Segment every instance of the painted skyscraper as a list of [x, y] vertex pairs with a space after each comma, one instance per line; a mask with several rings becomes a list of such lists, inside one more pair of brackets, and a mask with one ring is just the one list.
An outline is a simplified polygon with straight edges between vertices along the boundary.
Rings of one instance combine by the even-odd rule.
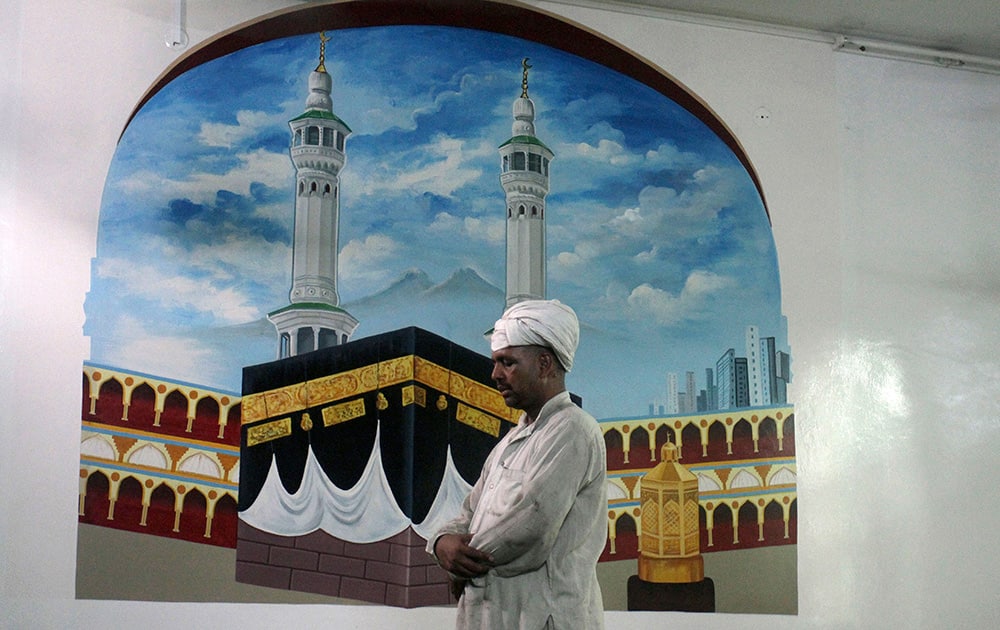
[[760, 354], [760, 340], [758, 326], [751, 325], [746, 327], [745, 342], [748, 376], [748, 384], [749, 406], [762, 406], [762, 378]]
[[666, 413], [673, 414], [679, 413], [679, 398], [677, 374], [672, 372], [667, 374]]
[[268, 318], [277, 328], [279, 338], [278, 357], [282, 358], [345, 343], [357, 327], [358, 321], [339, 306], [339, 295], [337, 290], [340, 172], [346, 162], [345, 141], [351, 130], [332, 110], [332, 80], [325, 67], [325, 45], [329, 40], [323, 32], [321, 39], [319, 64], [308, 78], [309, 92], [304, 113], [289, 121], [292, 136], [290, 155], [296, 171], [292, 279], [289, 305], [269, 314]]
[[506, 196], [507, 227], [506, 232], [506, 307], [530, 299], [544, 299], [546, 294], [545, 197], [549, 190], [549, 165], [554, 153], [535, 136], [534, 120], [535, 114], [534, 104], [528, 95], [528, 71], [530, 67], [527, 57], [523, 62], [522, 94], [513, 103], [512, 137], [500, 146], [501, 166], [500, 181]]

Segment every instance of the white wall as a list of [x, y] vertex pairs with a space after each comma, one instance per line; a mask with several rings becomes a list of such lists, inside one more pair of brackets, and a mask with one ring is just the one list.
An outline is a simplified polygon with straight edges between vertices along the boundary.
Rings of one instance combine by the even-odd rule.
[[[1000, 79], [995, 76], [844, 56], [823, 44], [543, 2], [531, 2], [617, 40], [689, 86], [734, 130], [760, 174], [774, 224], [795, 378], [790, 396], [796, 405], [799, 478], [799, 616], [711, 615], [610, 613], [609, 629], [669, 622], [672, 627], [998, 627], [1000, 554], [992, 536], [1000, 516], [994, 469], [1000, 444], [1000, 209]], [[81, 364], [89, 353], [81, 331], [103, 181], [124, 121], [144, 91], [178, 54], [164, 45], [173, 3], [164, 0], [15, 0], [0, 7], [0, 292], [0, 627], [116, 627], [140, 618], [146, 627], [227, 625], [355, 628], [450, 627], [450, 611], [365, 607], [172, 604], [74, 601], [75, 547]], [[189, 2], [188, 17], [192, 42], [294, 1]], [[759, 125], [754, 114], [762, 105], [771, 112], [770, 125]]]

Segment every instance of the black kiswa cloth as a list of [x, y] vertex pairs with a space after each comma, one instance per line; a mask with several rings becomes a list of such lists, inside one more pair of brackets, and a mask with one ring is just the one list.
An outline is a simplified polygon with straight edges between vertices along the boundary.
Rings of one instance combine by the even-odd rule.
[[[256, 500], [274, 458], [284, 490], [294, 493], [300, 486], [310, 448], [324, 473], [336, 487], [346, 490], [356, 485], [372, 455], [377, 430], [383, 471], [398, 506], [415, 524], [424, 520], [438, 492], [444, 474], [449, 446], [458, 472], [470, 485], [475, 481], [490, 450], [513, 425], [498, 419], [496, 436], [457, 420], [459, 405], [474, 406], [474, 402], [456, 400], [449, 388], [453, 378], [468, 379], [492, 391], [492, 360], [427, 331], [410, 327], [285, 359], [243, 369], [243, 397], [343, 374], [351, 376], [344, 381], [357, 384], [354, 390], [340, 391], [336, 400], [307, 401], [311, 406], [244, 425], [241, 438], [240, 510], [246, 509]], [[248, 446], [250, 427], [286, 419], [290, 434]], [[434, 365], [434, 378], [422, 378], [414, 365]], [[365, 373], [364, 383], [353, 377]]]

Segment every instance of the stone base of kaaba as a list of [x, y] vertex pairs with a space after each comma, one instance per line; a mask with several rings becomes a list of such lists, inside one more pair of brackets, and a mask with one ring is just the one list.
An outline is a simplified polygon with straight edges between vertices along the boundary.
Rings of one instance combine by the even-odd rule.
[[405, 608], [453, 604], [447, 572], [438, 567], [424, 549], [427, 542], [410, 528], [387, 540], [364, 544], [359, 544], [341, 540], [320, 531], [297, 537], [276, 536], [256, 529], [240, 520], [238, 535], [236, 573], [237, 582], [287, 590], [294, 590]]
[[632, 611], [669, 611], [692, 612], [715, 612], [715, 597], [714, 582], [708, 577], [699, 582], [689, 583], [656, 583], [643, 581], [637, 574], [629, 578], [627, 585], [627, 610]]

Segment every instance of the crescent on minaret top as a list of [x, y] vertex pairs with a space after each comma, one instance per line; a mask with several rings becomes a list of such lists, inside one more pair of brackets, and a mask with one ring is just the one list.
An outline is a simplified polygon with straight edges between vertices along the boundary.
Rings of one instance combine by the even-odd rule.
[[323, 30], [320, 34], [320, 54], [319, 63], [315, 70], [317, 72], [326, 72], [325, 63], [325, 52], [326, 44], [331, 38], [327, 36]]

